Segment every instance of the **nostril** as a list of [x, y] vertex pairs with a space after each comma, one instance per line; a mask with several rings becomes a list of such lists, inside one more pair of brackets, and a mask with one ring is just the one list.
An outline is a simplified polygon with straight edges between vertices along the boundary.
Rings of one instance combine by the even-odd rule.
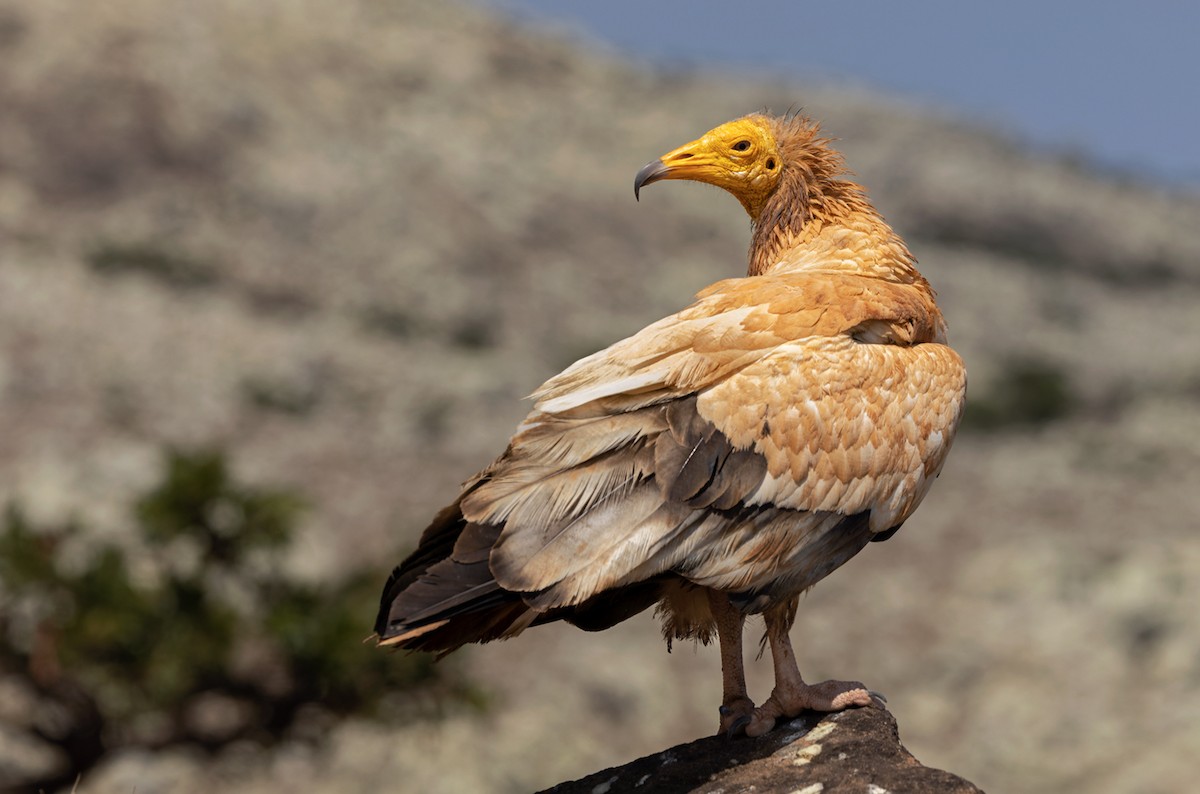
[[671, 158], [674, 161], [679, 161], [691, 159], [694, 155], [691, 153], [680, 153]]

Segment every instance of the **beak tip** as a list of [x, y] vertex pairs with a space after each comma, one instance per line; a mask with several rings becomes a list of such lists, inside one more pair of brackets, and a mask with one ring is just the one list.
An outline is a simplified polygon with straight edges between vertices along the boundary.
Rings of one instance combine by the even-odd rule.
[[660, 159], [651, 162], [638, 171], [635, 177], [634, 186], [635, 200], [640, 201], [640, 189], [645, 186], [661, 179], [667, 174], [668, 170]]

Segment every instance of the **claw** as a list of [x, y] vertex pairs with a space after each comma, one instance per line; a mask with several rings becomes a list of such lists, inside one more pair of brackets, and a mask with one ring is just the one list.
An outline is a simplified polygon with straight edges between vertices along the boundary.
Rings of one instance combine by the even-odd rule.
[[868, 692], [873, 698], [877, 699], [883, 703], [887, 704], [887, 698], [881, 693], [874, 690], [868, 690]]
[[739, 732], [743, 732], [745, 728], [751, 721], [750, 715], [743, 715], [732, 723], [725, 733], [726, 739], [733, 739]]

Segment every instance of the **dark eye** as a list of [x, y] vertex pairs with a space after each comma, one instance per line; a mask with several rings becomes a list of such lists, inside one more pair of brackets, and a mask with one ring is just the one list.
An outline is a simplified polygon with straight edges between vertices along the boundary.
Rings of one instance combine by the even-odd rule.
[[750, 149], [751, 145], [748, 140], [743, 140], [734, 144], [732, 147], [733, 150], [739, 152], [744, 152]]

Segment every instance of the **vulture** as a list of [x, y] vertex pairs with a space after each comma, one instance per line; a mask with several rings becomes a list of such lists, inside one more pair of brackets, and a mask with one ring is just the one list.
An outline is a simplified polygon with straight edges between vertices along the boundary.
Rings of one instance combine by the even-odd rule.
[[[724, 124], [646, 165], [635, 175], [635, 195], [652, 182], [675, 179], [709, 183], [733, 194], [751, 217], [752, 233], [747, 276], [719, 281], [700, 292], [691, 305], [568, 367], [533, 392], [534, 405], [500, 457], [465, 483], [456, 499], [437, 515], [385, 585], [376, 624], [379, 645], [445, 653], [466, 644], [513, 637], [531, 626], [562, 620], [588, 631], [603, 630], [655, 606], [666, 638], [719, 642], [723, 684], [719, 730], [756, 736], [805, 709], [832, 711], [871, 704], [873, 694], [857, 681], [804, 682], [789, 637], [801, 594], [872, 542], [890, 538], [912, 514], [943, 467], [963, 410], [967, 378], [962, 360], [947, 344], [945, 322], [907, 247], [847, 173], [843, 159], [813, 121], [800, 115], [752, 114]], [[746, 692], [742, 643], [744, 620], [761, 613], [776, 679], [772, 694], [757, 708]]]

